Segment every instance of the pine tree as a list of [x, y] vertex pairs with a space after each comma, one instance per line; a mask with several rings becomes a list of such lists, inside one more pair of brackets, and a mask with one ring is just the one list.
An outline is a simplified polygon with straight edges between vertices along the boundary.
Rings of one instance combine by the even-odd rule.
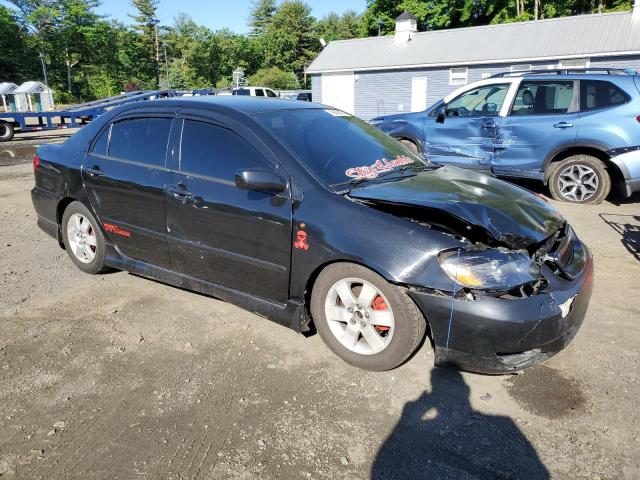
[[159, 0], [131, 0], [132, 5], [137, 9], [138, 13], [136, 15], [128, 14], [137, 23], [134, 27], [140, 34], [139, 41], [143, 50], [147, 52], [146, 58], [141, 59], [142, 63], [140, 66], [141, 73], [149, 84], [150, 87], [156, 88], [159, 82], [160, 66], [160, 44], [158, 26], [157, 11]]
[[249, 35], [253, 37], [258, 37], [263, 35], [266, 31], [277, 9], [275, 0], [253, 0], [249, 22], [250, 31]]

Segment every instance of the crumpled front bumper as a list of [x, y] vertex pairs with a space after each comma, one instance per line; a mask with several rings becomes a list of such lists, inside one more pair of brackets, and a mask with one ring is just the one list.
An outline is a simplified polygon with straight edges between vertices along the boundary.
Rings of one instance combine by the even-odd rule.
[[410, 289], [408, 293], [416, 303], [429, 323], [435, 348], [436, 364], [479, 373], [500, 374], [517, 371], [541, 362], [561, 351], [574, 338], [586, 314], [593, 287], [593, 260], [591, 254], [585, 246], [586, 259], [583, 270], [574, 280], [566, 280], [556, 275], [545, 265], [543, 270], [549, 284], [545, 291], [527, 298], [501, 298], [489, 296], [479, 296], [474, 300], [461, 300], [425, 292], [418, 289]]

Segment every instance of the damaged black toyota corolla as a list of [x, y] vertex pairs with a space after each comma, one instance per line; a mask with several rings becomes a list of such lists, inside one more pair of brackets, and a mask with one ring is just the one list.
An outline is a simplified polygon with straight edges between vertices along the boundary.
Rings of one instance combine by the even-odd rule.
[[56, 238], [79, 268], [91, 274], [113, 267], [229, 301], [301, 332], [318, 331], [330, 349], [349, 363], [372, 371], [397, 367], [413, 353], [427, 332], [435, 348], [436, 363], [484, 373], [508, 372], [528, 367], [557, 353], [573, 338], [585, 315], [593, 284], [592, 256], [564, 219], [547, 203], [519, 187], [473, 172], [430, 164], [361, 120], [339, 111], [308, 103], [237, 97], [196, 97], [153, 101], [118, 108], [98, 118], [62, 145], [41, 145], [34, 160], [36, 187], [31, 191], [40, 227]]

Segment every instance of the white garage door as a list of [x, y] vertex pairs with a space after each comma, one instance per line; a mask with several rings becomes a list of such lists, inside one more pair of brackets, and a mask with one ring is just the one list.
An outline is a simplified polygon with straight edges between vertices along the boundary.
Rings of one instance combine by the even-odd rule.
[[426, 110], [427, 106], [427, 76], [420, 76], [418, 77], [412, 77], [412, 86], [411, 109], [412, 112], [418, 112]]
[[322, 103], [336, 108], [352, 114], [355, 114], [355, 81], [353, 72], [341, 73], [326, 73], [322, 74]]

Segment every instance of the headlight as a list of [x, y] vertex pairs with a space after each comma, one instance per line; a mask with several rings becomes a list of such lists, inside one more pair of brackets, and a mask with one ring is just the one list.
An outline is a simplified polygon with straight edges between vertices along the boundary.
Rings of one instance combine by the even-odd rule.
[[470, 250], [449, 252], [440, 258], [441, 267], [448, 276], [460, 286], [477, 289], [496, 290], [510, 289], [537, 280], [540, 274], [540, 269], [525, 252], [505, 252], [495, 249], [488, 249], [475, 251]]

